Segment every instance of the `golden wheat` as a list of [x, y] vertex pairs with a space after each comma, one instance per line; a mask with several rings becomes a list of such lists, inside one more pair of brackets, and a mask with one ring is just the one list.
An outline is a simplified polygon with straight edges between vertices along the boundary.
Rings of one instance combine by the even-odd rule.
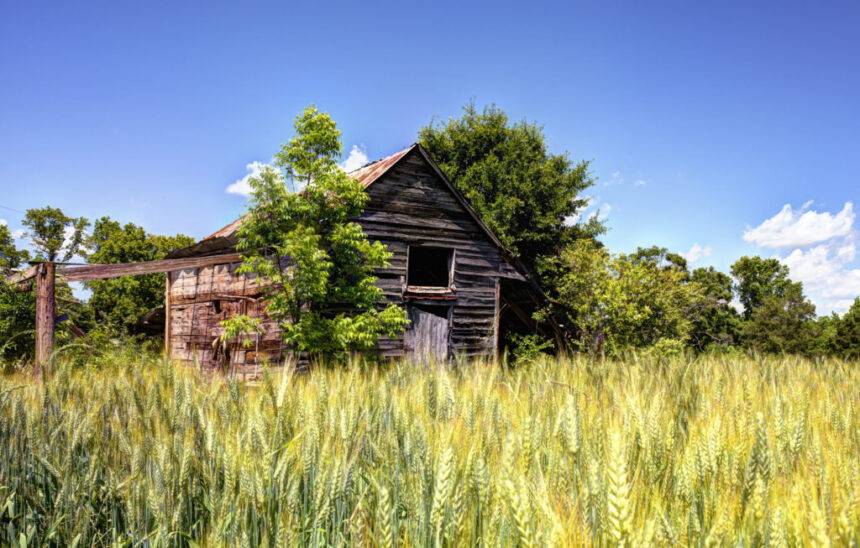
[[320, 367], [307, 374], [270, 369], [256, 385], [200, 377], [195, 371], [141, 358], [135, 362], [118, 360], [88, 369], [62, 367], [43, 386], [19, 376], [0, 378], [0, 545], [17, 545], [290, 546], [303, 545], [410, 546], [725, 545], [856, 545], [860, 532], [860, 365], [845, 362], [735, 356], [663, 361], [633, 356], [626, 360], [549, 359], [512, 371], [481, 362], [445, 368], [395, 364], [379, 367], [356, 360], [339, 367]]

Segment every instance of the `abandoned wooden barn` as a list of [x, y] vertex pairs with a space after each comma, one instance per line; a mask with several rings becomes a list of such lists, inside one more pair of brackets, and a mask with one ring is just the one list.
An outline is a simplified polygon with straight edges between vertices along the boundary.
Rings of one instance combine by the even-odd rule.
[[[420, 145], [415, 145], [349, 173], [365, 187], [370, 199], [364, 213], [357, 219], [369, 238], [384, 242], [393, 254], [390, 267], [377, 271], [378, 283], [387, 301], [403, 304], [412, 323], [401, 337], [379, 340], [378, 349], [383, 356], [415, 359], [490, 356], [499, 352], [509, 332], [534, 332], [541, 329], [531, 318], [531, 312], [542, 303], [542, 294], [528, 272], [518, 265]], [[266, 317], [261, 285], [254, 277], [235, 273], [240, 263], [229, 263], [168, 272], [165, 336], [171, 358], [213, 367], [227, 360], [236, 367], [251, 366], [265, 360], [277, 363], [285, 354], [277, 324]], [[229, 357], [214, 342], [220, 333], [219, 321], [238, 313], [262, 318], [262, 330], [251, 349], [234, 349]], [[241, 218], [190, 247], [173, 252], [172, 258], [196, 257], [229, 253], [235, 249]]]

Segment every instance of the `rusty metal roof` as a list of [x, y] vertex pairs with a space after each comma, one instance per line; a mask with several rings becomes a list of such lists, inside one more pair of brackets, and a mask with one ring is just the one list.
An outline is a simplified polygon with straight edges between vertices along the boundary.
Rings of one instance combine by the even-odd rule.
[[[401, 159], [418, 145], [415, 144], [381, 159], [376, 160], [348, 173], [350, 177], [358, 181], [366, 188], [376, 181], [397, 163]], [[202, 241], [233, 236], [247, 217], [247, 213], [241, 217], [206, 237]]]
[[402, 158], [417, 146], [414, 144], [406, 148], [391, 155], [367, 164], [349, 173], [351, 177], [359, 181], [366, 188], [382, 176]]
[[207, 240], [218, 238], [226, 237], [235, 234], [238, 230], [238, 229], [247, 217], [248, 214], [244, 214], [243, 216], [227, 225], [223, 227], [217, 231], [202, 239]]

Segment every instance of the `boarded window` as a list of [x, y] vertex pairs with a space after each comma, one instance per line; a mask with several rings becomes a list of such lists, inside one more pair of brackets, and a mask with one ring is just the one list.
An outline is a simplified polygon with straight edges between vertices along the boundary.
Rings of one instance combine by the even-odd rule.
[[408, 272], [407, 285], [413, 286], [436, 287], [448, 287], [450, 284], [453, 249], [430, 247], [416, 247], [410, 246], [408, 253]]

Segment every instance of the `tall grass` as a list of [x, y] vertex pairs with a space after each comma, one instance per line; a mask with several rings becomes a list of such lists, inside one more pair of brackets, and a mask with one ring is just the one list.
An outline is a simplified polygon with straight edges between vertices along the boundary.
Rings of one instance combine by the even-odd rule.
[[860, 537], [860, 418], [860, 369], [856, 364], [785, 359], [711, 358], [690, 361], [640, 361], [634, 357], [624, 362], [548, 361], [510, 372], [485, 364], [430, 370], [404, 364], [386, 368], [320, 368], [307, 375], [272, 373], [256, 386], [198, 378], [194, 372], [165, 364], [121, 363], [96, 369], [62, 368], [41, 387], [19, 376], [0, 379], [0, 544], [105, 545], [109, 544], [282, 546], [305, 545], [413, 546], [438, 545], [723, 545], [846, 545]]

